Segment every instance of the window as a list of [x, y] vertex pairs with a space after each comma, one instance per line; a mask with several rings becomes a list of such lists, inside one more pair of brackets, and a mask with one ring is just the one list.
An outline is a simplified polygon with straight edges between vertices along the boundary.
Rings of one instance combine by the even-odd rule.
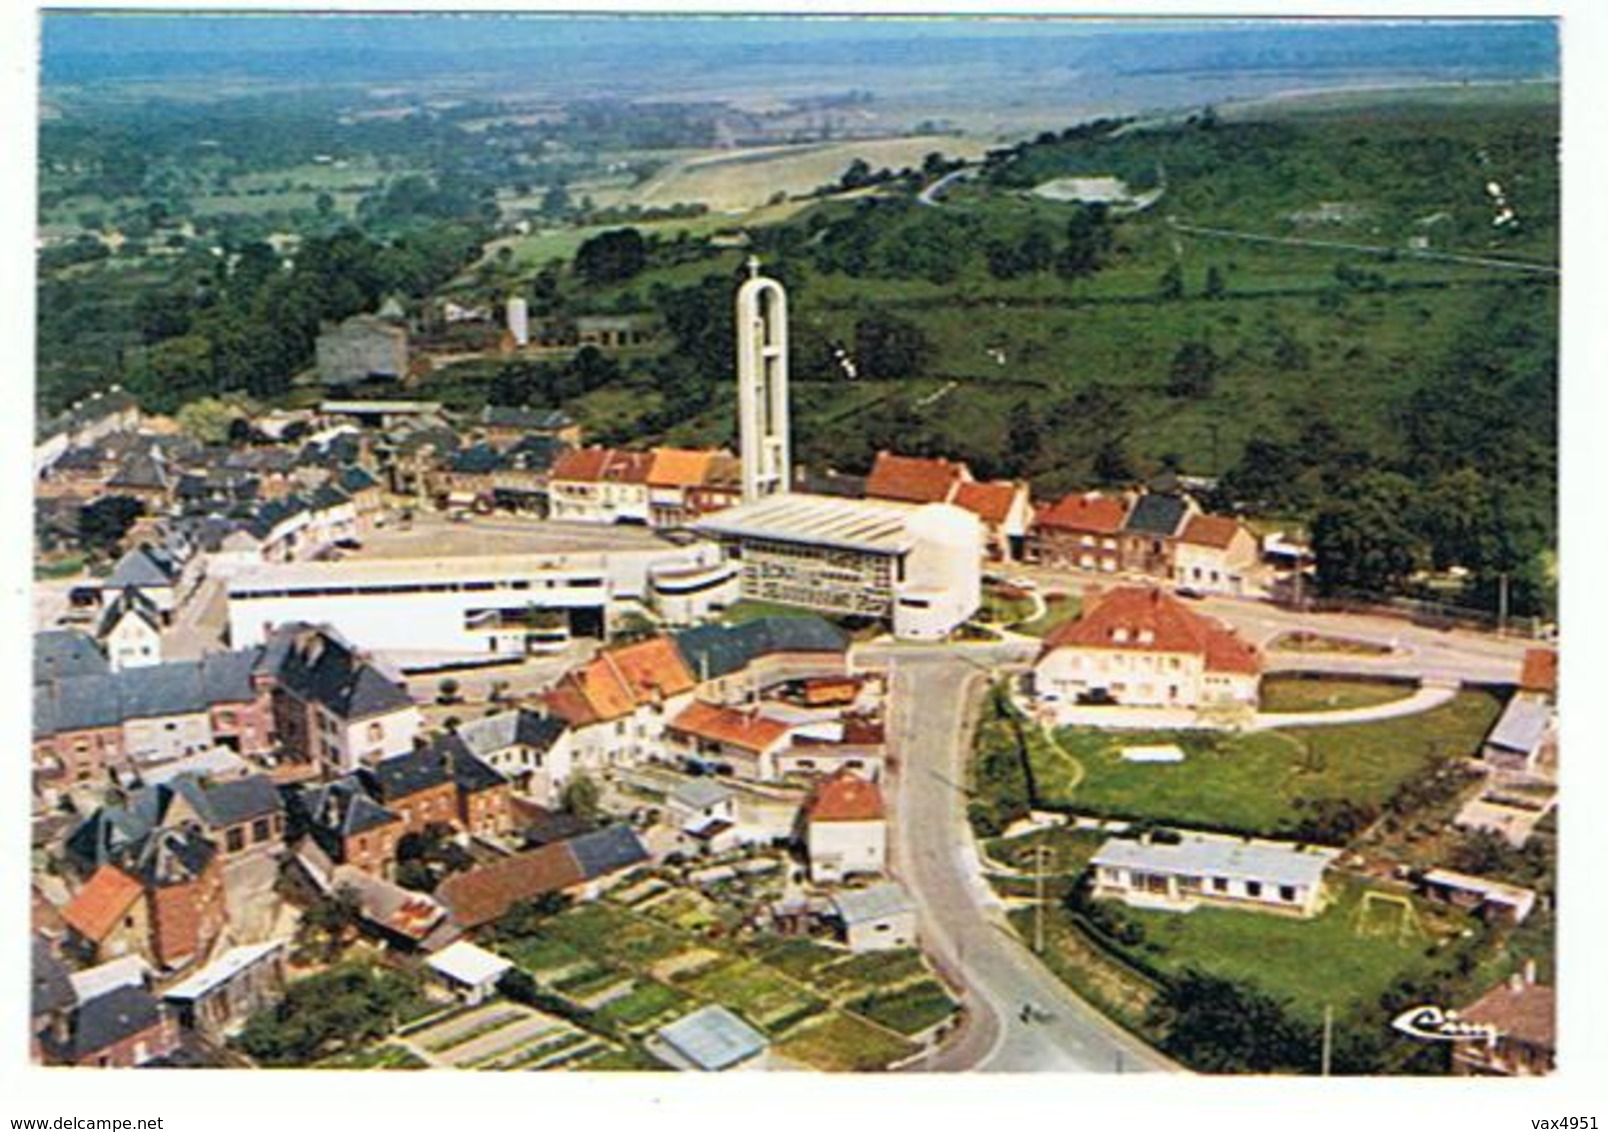
[[1263, 886], [1260, 881], [1245, 881], [1245, 888], [1247, 895], [1253, 898], [1261, 898]]
[[384, 731], [383, 724], [379, 722], [373, 722], [368, 726], [367, 737], [370, 742], [377, 742], [382, 740], [384, 736]]
[[1213, 877], [1211, 881], [1212, 891], [1218, 893], [1227, 893], [1229, 889], [1229, 883], [1227, 879], [1222, 877]]
[[272, 834], [272, 824], [268, 818], [255, 819], [252, 825], [252, 839], [254, 843], [261, 843], [269, 839]]
[[226, 836], [226, 847], [229, 852], [239, 852], [245, 847], [246, 839], [244, 830], [238, 827], [228, 829]]
[[1296, 899], [1296, 887], [1289, 885], [1284, 885], [1279, 887], [1279, 895], [1281, 900], [1287, 902], [1294, 902]]

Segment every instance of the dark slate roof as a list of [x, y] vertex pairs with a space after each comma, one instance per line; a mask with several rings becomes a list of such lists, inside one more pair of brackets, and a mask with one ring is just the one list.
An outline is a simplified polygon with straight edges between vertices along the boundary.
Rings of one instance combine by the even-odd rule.
[[349, 497], [342, 491], [326, 483], [315, 489], [311, 494], [309, 502], [312, 508], [316, 510], [327, 510], [349, 502]]
[[431, 425], [412, 430], [398, 442], [397, 448], [400, 453], [406, 455], [414, 454], [427, 446], [433, 446], [437, 452], [454, 452], [461, 444], [455, 431], [443, 425]]
[[1149, 493], [1138, 497], [1124, 523], [1124, 530], [1135, 533], [1168, 537], [1176, 535], [1188, 514], [1187, 504], [1183, 496]]
[[370, 797], [356, 778], [350, 776], [327, 783], [302, 787], [293, 797], [293, 806], [299, 810], [320, 846], [333, 855], [339, 852], [339, 839], [361, 833], [397, 821], [397, 816]]
[[508, 780], [503, 774], [480, 758], [457, 735], [442, 736], [439, 747], [448, 763], [452, 777], [459, 789], [467, 793], [475, 793], [507, 784]]
[[200, 661], [203, 695], [209, 704], [246, 702], [256, 698], [251, 679], [254, 667], [260, 654], [260, 648], [205, 654]]
[[364, 783], [378, 800], [387, 804], [442, 785], [450, 781], [451, 775], [447, 761], [437, 749], [413, 750], [406, 754], [381, 760], [371, 768], [360, 771]]
[[162, 489], [168, 485], [168, 476], [160, 459], [151, 449], [134, 451], [122, 462], [117, 471], [108, 482], [108, 486], [113, 488]]
[[155, 605], [136, 588], [130, 587], [121, 591], [105, 606], [97, 627], [99, 634], [103, 637], [110, 632], [127, 616], [131, 614], [141, 619], [154, 630], [160, 633], [161, 629], [160, 617]]
[[581, 869], [586, 879], [591, 879], [627, 868], [648, 859], [649, 855], [636, 833], [627, 826], [618, 824], [569, 839], [566, 843]]
[[734, 625], [701, 625], [673, 634], [673, 639], [688, 667], [700, 679], [715, 679], [740, 670], [760, 657], [780, 652], [844, 652], [848, 646], [848, 636], [824, 619], [813, 616], [796, 617], [765, 617]]
[[52, 679], [104, 675], [110, 672], [107, 660], [91, 637], [79, 630], [65, 629], [34, 633], [33, 680], [36, 684]]
[[550, 469], [559, 456], [569, 449], [568, 445], [554, 437], [530, 433], [522, 438], [508, 450], [508, 456], [520, 466], [527, 469], [538, 470]]
[[540, 811], [529, 819], [522, 831], [524, 844], [528, 847], [537, 847], [570, 839], [587, 832], [592, 828], [590, 822], [576, 815], [563, 811], [540, 810], [537, 806], [528, 809]]
[[[228, 826], [279, 813], [284, 809], [283, 801], [272, 779], [260, 774], [202, 786], [198, 784], [186, 797], [199, 797], [202, 803], [196, 807], [208, 822], [215, 827]], [[187, 777], [178, 779], [175, 785], [195, 782]]]
[[481, 413], [481, 424], [491, 427], [550, 430], [566, 427], [573, 423], [572, 419], [560, 410], [540, 410], [518, 407], [487, 405]]
[[274, 673], [286, 688], [301, 699], [316, 701], [344, 719], [361, 719], [396, 711], [413, 703], [406, 690], [356, 653], [343, 639], [327, 628], [290, 623], [277, 629], [271, 636], [258, 666]]
[[106, 805], [96, 810], [81, 822], [69, 835], [65, 842], [65, 853], [86, 874], [91, 874], [99, 867], [122, 859], [124, 855], [136, 851], [139, 844], [150, 833], [154, 823], [149, 814], [130, 806]]
[[560, 720], [553, 717], [540, 715], [522, 709], [518, 714], [515, 733], [515, 741], [542, 753], [550, 748], [566, 730], [566, 725]]
[[122, 589], [126, 587], [159, 587], [172, 585], [178, 571], [168, 557], [160, 551], [143, 544], [126, 553], [117, 563], [112, 573], [103, 584], [104, 589]]
[[123, 670], [116, 677], [121, 719], [147, 718], [198, 713], [207, 709], [208, 704], [204, 694], [200, 661], [179, 661]]
[[142, 986], [124, 985], [80, 1005], [73, 1016], [68, 1041], [62, 1051], [68, 1061], [79, 1062], [124, 1040], [156, 1027], [162, 1020], [162, 1007], [158, 1000]]
[[377, 486], [377, 481], [365, 469], [355, 466], [349, 466], [341, 469], [336, 478], [337, 485], [348, 494], [355, 494], [366, 489]]
[[108, 674], [75, 677], [38, 685], [34, 690], [33, 729], [35, 736], [39, 736], [120, 725], [123, 719], [118, 691], [118, 677]]
[[298, 495], [290, 495], [283, 499], [269, 501], [261, 507], [249, 525], [251, 532], [259, 538], [267, 538], [275, 526], [286, 519], [308, 510], [307, 502]]
[[46, 941], [35, 935], [31, 937], [31, 1017], [37, 1017], [69, 1009], [76, 1004], [76, 996], [67, 972]]
[[190, 829], [158, 829], [152, 833], [122, 867], [131, 875], [149, 887], [161, 887], [188, 882], [200, 876], [216, 855], [216, 849], [200, 832]]
[[60, 432], [76, 430], [112, 414], [137, 407], [137, 402], [128, 394], [116, 388], [103, 392], [92, 393], [75, 407], [39, 424], [38, 436], [49, 436]]
[[449, 457], [446, 462], [448, 469], [454, 472], [469, 474], [486, 474], [504, 467], [507, 462], [501, 453], [486, 444], [477, 444], [472, 447], [460, 450]]

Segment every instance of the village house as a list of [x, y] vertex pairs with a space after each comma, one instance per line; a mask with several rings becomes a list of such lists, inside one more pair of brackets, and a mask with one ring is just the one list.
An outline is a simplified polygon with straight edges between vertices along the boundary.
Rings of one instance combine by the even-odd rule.
[[1094, 897], [1119, 900], [1133, 907], [1186, 912], [1203, 905], [1276, 913], [1304, 918], [1316, 915], [1323, 907], [1323, 876], [1337, 854], [1336, 850], [1205, 833], [1189, 832], [1132, 839], [1109, 838], [1091, 860]]
[[1530, 889], [1436, 867], [1424, 873], [1419, 882], [1425, 897], [1470, 911], [1488, 922], [1516, 926], [1524, 922], [1533, 909], [1538, 896]]
[[818, 884], [838, 883], [855, 875], [881, 874], [885, 869], [887, 840], [886, 813], [879, 786], [845, 770], [818, 782], [804, 807], [805, 843], [811, 881]]
[[831, 894], [831, 904], [844, 942], [853, 953], [916, 947], [918, 908], [908, 892], [896, 882], [886, 881], [861, 889], [842, 889]]
[[717, 455], [728, 455], [710, 450], [694, 450], [656, 447], [650, 454], [651, 460], [647, 474], [650, 524], [658, 529], [681, 526], [697, 516], [688, 499], [688, 492], [704, 482], [710, 465]]
[[458, 940], [428, 958], [424, 965], [452, 996], [465, 1005], [477, 1005], [495, 994], [499, 980], [515, 967], [511, 961], [465, 940]]
[[1017, 481], [990, 481], [986, 482], [962, 482], [953, 495], [954, 504], [978, 516], [984, 530], [984, 547], [987, 557], [994, 561], [1013, 562], [1022, 559], [1033, 517], [1028, 484]]
[[486, 837], [502, 836], [512, 827], [508, 779], [479, 758], [457, 735], [437, 735], [429, 744], [404, 755], [385, 759], [359, 772], [359, 779], [382, 806], [402, 818], [406, 833], [420, 833], [433, 826], [446, 826], [458, 831]]
[[163, 658], [163, 620], [155, 605], [136, 588], [130, 587], [113, 597], [104, 607], [97, 629], [97, 636], [103, 645], [111, 668], [116, 671], [162, 663]]
[[1179, 586], [1203, 592], [1236, 595], [1253, 593], [1256, 583], [1253, 573], [1260, 559], [1259, 541], [1244, 524], [1234, 518], [1196, 513], [1187, 519], [1173, 546], [1173, 578]]
[[973, 476], [964, 462], [954, 462], [940, 458], [907, 457], [884, 450], [878, 452], [871, 472], [865, 482], [865, 497], [908, 503], [952, 503], [962, 485], [973, 482]]
[[567, 446], [579, 445], [581, 438], [581, 427], [562, 410], [542, 410], [503, 406], [486, 405], [475, 422], [481, 435], [497, 449], [506, 450], [531, 435], [550, 438]]
[[[605, 772], [617, 765], [630, 766], [664, 754], [663, 737], [666, 723], [681, 713], [692, 701], [696, 680], [670, 638], [657, 637], [602, 650], [594, 659], [568, 673], [543, 696], [547, 712], [567, 724], [572, 764], [576, 770], [589, 773]], [[562, 790], [563, 783], [554, 782], [553, 789]]]
[[736, 847], [740, 842], [737, 830], [736, 795], [732, 789], [711, 778], [700, 777], [686, 780], [675, 787], [666, 798], [666, 817], [681, 838], [699, 852], [717, 854]]
[[1258, 699], [1262, 661], [1258, 651], [1216, 620], [1188, 608], [1183, 602], [1158, 588], [1126, 586], [1105, 594], [1085, 591], [1081, 616], [1052, 630], [1033, 669], [1032, 691], [1042, 706], [1090, 704], [1179, 708], [1254, 707]]
[[589, 446], [565, 452], [553, 465], [548, 484], [550, 517], [557, 520], [603, 523], [630, 523], [646, 525], [651, 522], [650, 492], [648, 479], [653, 457], [651, 453]]
[[520, 708], [466, 721], [458, 726], [456, 735], [478, 758], [509, 780], [518, 792], [545, 806], [557, 805], [560, 800], [556, 784], [568, 779], [570, 764], [570, 748], [566, 723], [556, 718]]
[[168, 1004], [181, 1028], [195, 1031], [215, 1042], [221, 1041], [240, 1027], [251, 1015], [274, 1005], [283, 997], [286, 984], [285, 964], [288, 940], [271, 940], [266, 942], [230, 948], [209, 964], [163, 992], [163, 1000]]
[[618, 876], [650, 859], [647, 851], [636, 834], [625, 825], [614, 825], [541, 846], [447, 877], [437, 889], [436, 896], [447, 908], [456, 927], [467, 931], [495, 921], [515, 905], [551, 893], [561, 893], [584, 899], [593, 898]]
[[1519, 1077], [1547, 1075], [1555, 1069], [1557, 1005], [1555, 987], [1537, 983], [1534, 963], [1527, 963], [1524, 968], [1462, 1010], [1458, 1019], [1465, 1024], [1488, 1027], [1490, 1036], [1483, 1040], [1464, 1041], [1454, 1044], [1452, 1058], [1454, 1075]]
[[665, 730], [665, 753], [718, 772], [750, 780], [765, 781], [778, 777], [777, 756], [787, 745], [791, 729], [787, 724], [761, 714], [754, 708], [739, 708], [694, 701], [670, 721]]
[[1200, 511], [1198, 506], [1187, 496], [1154, 492], [1140, 494], [1133, 502], [1124, 520], [1119, 540], [1122, 570], [1165, 579], [1174, 578], [1178, 539], [1191, 518]]
[[87, 960], [96, 961], [136, 953], [161, 970], [178, 970], [205, 957], [222, 933], [226, 920], [221, 861], [216, 849], [197, 830], [158, 828], [114, 864], [102, 865], [62, 912], [69, 928], [67, 947]]
[[1535, 693], [1520, 692], [1510, 700], [1482, 744], [1481, 759], [1491, 768], [1511, 772], [1533, 772], [1542, 762], [1543, 752], [1556, 743], [1556, 719], [1553, 709], [1543, 696]]
[[1029, 558], [1048, 568], [1085, 570], [1103, 573], [1116, 573], [1122, 566], [1121, 536], [1127, 508], [1123, 500], [1095, 492], [1068, 495], [1036, 512], [1029, 541]]
[[177, 1025], [165, 1007], [143, 986], [125, 985], [81, 1003], [71, 1012], [61, 1035], [47, 1034], [40, 1044], [46, 1063], [78, 1067], [127, 1068], [142, 1066], [175, 1053], [180, 1043]]
[[742, 501], [742, 471], [740, 458], [724, 451], [715, 451], [705, 466], [703, 478], [699, 483], [687, 486], [684, 493], [686, 509], [690, 519], [735, 506]]
[[731, 625], [713, 623], [696, 626], [673, 633], [673, 640], [688, 669], [697, 676], [699, 695], [707, 699], [736, 702], [749, 698], [756, 689], [788, 679], [843, 676], [848, 670], [849, 637], [843, 631], [817, 615], [790, 617], [763, 617]]
[[394, 871], [398, 843], [405, 832], [404, 820], [373, 800], [354, 775], [328, 782], [297, 787], [289, 797], [292, 839], [307, 838], [330, 866], [346, 865], [364, 873], [389, 879]]

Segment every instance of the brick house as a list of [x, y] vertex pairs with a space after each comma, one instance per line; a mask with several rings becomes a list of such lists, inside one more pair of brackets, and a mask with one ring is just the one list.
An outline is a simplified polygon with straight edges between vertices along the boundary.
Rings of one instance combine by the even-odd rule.
[[1491, 1036], [1487, 1040], [1458, 1042], [1453, 1051], [1453, 1074], [1476, 1076], [1536, 1076], [1549, 1074], [1555, 1070], [1557, 1005], [1555, 988], [1536, 982], [1534, 964], [1529, 962], [1522, 971], [1496, 987], [1460, 1012], [1460, 1022], [1489, 1027]]
[[374, 876], [389, 878], [394, 872], [397, 845], [407, 830], [403, 819], [373, 800], [355, 775], [329, 782], [302, 786], [291, 793], [289, 809], [293, 839], [308, 836], [334, 865], [347, 865]]
[[1174, 576], [1176, 546], [1178, 538], [1191, 517], [1200, 509], [1187, 496], [1155, 492], [1138, 495], [1129, 509], [1124, 521], [1119, 541], [1121, 550], [1121, 569], [1168, 580]]
[[1049, 568], [1087, 570], [1103, 573], [1116, 573], [1122, 564], [1121, 534], [1127, 506], [1121, 499], [1096, 492], [1068, 495], [1051, 505], [1039, 509], [1035, 515], [1029, 539], [1028, 557]]
[[47, 1035], [41, 1045], [46, 1062], [76, 1067], [131, 1068], [171, 1055], [179, 1048], [179, 1028], [165, 1007], [143, 986], [123, 985], [77, 1005], [60, 1036]]

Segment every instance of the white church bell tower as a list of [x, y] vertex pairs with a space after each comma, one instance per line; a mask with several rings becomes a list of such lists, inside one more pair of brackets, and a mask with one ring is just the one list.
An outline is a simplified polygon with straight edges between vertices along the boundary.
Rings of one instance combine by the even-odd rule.
[[737, 367], [739, 388], [740, 437], [744, 503], [787, 492], [791, 483], [789, 429], [786, 294], [779, 282], [759, 274], [758, 258], [749, 257], [748, 266], [750, 277], [742, 283], [736, 294]]

